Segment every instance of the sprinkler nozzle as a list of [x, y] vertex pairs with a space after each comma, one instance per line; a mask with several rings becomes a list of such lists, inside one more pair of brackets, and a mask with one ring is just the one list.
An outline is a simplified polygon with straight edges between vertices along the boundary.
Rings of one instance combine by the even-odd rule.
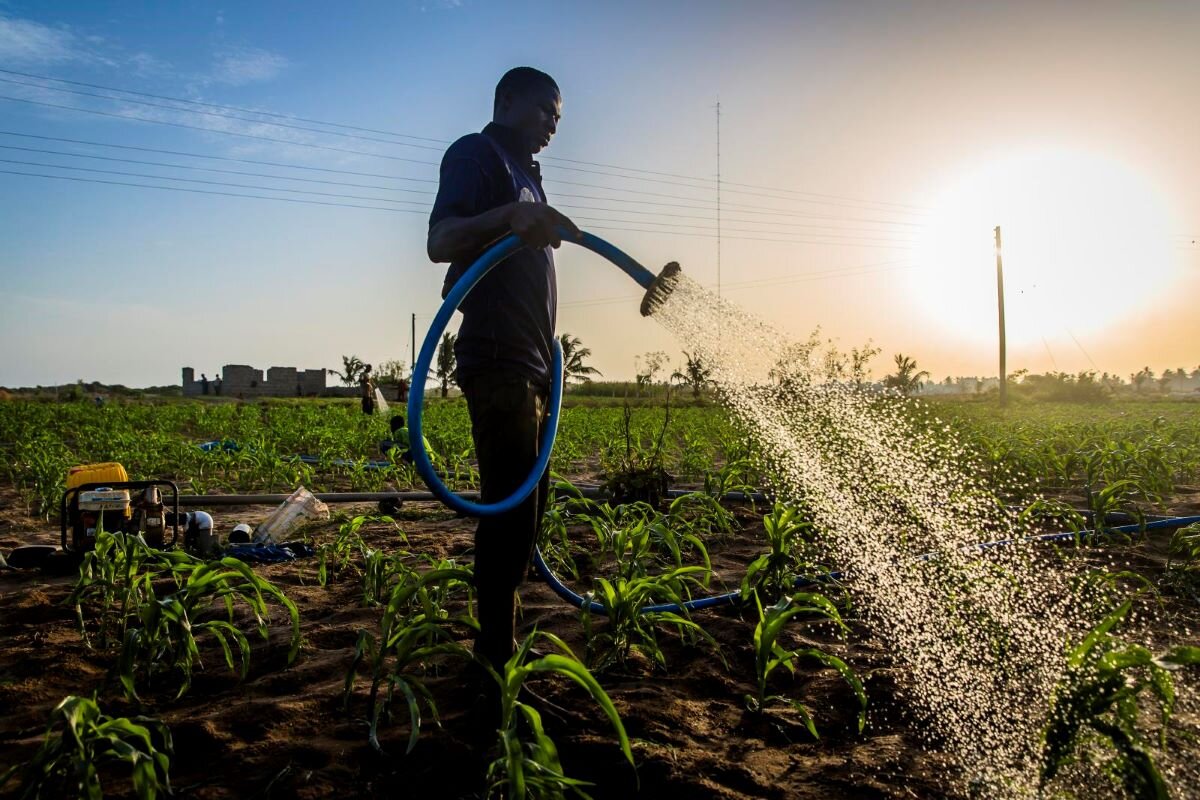
[[670, 262], [662, 270], [647, 290], [641, 302], [640, 311], [643, 316], [650, 316], [662, 305], [677, 286], [681, 269], [680, 265], [676, 262]]

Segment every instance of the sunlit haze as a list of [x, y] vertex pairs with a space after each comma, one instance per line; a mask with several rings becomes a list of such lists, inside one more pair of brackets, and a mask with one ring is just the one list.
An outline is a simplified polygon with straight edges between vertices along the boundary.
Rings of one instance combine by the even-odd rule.
[[917, 237], [916, 266], [911, 272], [914, 301], [949, 334], [984, 345], [996, 341], [997, 331], [980, 322], [998, 314], [994, 225], [1000, 227], [1008, 342], [1024, 346], [1060, 333], [1102, 335], [1116, 325], [1135, 325], [1177, 288], [1185, 256], [1172, 242], [1171, 232], [1180, 228], [1158, 189], [1131, 168], [1099, 154], [1063, 148], [1002, 155], [970, 167], [934, 200], [931, 212]]
[[[488, 122], [495, 82], [508, 67], [524, 63], [549, 71], [563, 88], [563, 118], [552, 144], [540, 155], [550, 203], [654, 270], [678, 260], [689, 277], [794, 337], [816, 331], [847, 349], [871, 341], [883, 351], [871, 366], [877, 378], [904, 352], [936, 378], [998, 374], [994, 227], [1002, 227], [1010, 370], [1129, 373], [1200, 365], [1200, 161], [1195, 76], [1200, 74], [1200, 6], [1194, 3], [633, 3], [573, 4], [414, 0], [333, 8], [316, 4], [121, 4], [0, 2], [0, 386], [91, 380], [140, 386], [178, 383], [183, 365], [212, 374], [225, 364], [337, 368], [346, 353], [374, 362], [410, 359], [412, 315], [420, 338], [437, 308], [445, 267], [427, 261], [425, 239], [439, 160], [448, 143]], [[606, 379], [631, 379], [639, 354], [663, 349], [679, 364], [679, 344], [637, 314], [638, 287], [598, 257], [566, 245], [559, 253], [559, 330], [579, 337]]]

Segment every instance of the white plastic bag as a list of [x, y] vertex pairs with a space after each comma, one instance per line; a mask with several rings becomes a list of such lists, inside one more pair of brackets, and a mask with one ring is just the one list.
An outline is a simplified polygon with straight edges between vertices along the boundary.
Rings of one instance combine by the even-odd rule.
[[266, 544], [285, 540], [287, 533], [295, 527], [302, 518], [313, 519], [327, 519], [330, 515], [328, 506], [313, 495], [310, 491], [303, 487], [299, 487], [257, 527], [253, 539], [254, 543]]

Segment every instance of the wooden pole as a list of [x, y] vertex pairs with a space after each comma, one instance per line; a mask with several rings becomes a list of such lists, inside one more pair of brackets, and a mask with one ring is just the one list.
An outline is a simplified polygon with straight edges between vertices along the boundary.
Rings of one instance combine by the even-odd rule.
[[415, 375], [415, 320], [416, 316], [414, 311], [411, 316], [411, 328], [410, 351], [410, 369]]
[[1005, 406], [1007, 402], [1006, 342], [1006, 334], [1004, 296], [1004, 287], [1002, 261], [1001, 228], [997, 225], [994, 229], [996, 258], [998, 308], [999, 346], [999, 370], [1000, 374], [999, 393], [1000, 405]]

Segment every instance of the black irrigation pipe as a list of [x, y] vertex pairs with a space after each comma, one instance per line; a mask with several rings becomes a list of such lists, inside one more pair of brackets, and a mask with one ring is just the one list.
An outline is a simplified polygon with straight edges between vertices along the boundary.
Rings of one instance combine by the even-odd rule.
[[[394, 492], [337, 492], [313, 493], [317, 499], [327, 503], [372, 502], [394, 501], [409, 502], [427, 502], [438, 501], [431, 491]], [[212, 506], [276, 505], [285, 501], [291, 495], [285, 494], [240, 494], [236, 495], [180, 495], [179, 504], [187, 507]], [[724, 493], [720, 498], [725, 501], [738, 502], [766, 502], [770, 500], [764, 493], [735, 491]], [[585, 485], [575, 487], [585, 497], [596, 498], [609, 496], [600, 486]], [[668, 490], [667, 497], [674, 498], [696, 492], [685, 490]], [[480, 494], [476, 491], [457, 493], [468, 499], [478, 499]]]

